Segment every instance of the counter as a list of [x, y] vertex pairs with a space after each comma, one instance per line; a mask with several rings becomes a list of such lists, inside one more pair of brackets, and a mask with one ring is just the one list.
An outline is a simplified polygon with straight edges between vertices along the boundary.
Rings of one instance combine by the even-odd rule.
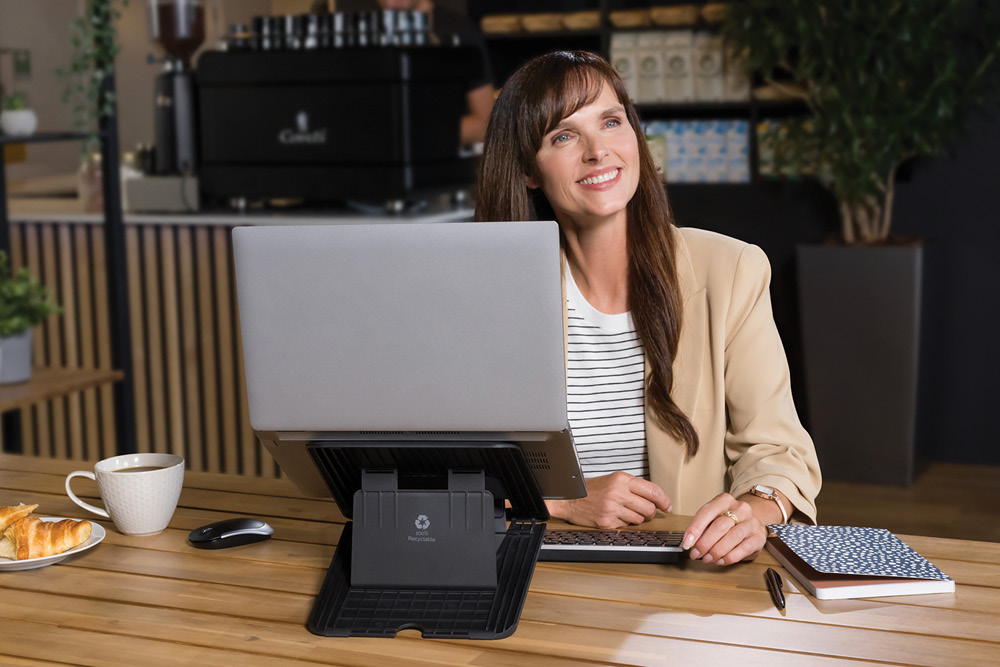
[[[191, 213], [149, 214], [124, 212], [125, 225], [153, 225], [170, 224], [219, 226], [306, 224], [373, 224], [412, 222], [458, 222], [472, 220], [473, 210], [470, 203], [454, 205], [445, 199], [437, 199], [420, 208], [396, 214], [388, 212], [376, 206], [343, 207], [327, 209], [251, 209], [244, 213], [224, 210]], [[103, 222], [103, 214], [84, 211], [79, 200], [71, 198], [12, 198], [7, 202], [10, 222], [57, 223], [80, 223], [97, 224]]]
[[[248, 421], [231, 246], [231, 229], [240, 225], [446, 222], [471, 220], [472, 209], [441, 203], [423, 209], [395, 215], [376, 210], [374, 215], [344, 209], [333, 211], [297, 210], [125, 216], [126, 269], [137, 444], [139, 451], [172, 452], [187, 458], [192, 470], [270, 476], [279, 474], [271, 459], [262, 453]], [[82, 213], [77, 199], [12, 198], [10, 202], [11, 260], [14, 267], [27, 266], [52, 291], [64, 314], [50, 318], [33, 332], [34, 362], [37, 367], [111, 368], [110, 318], [102, 215]], [[111, 387], [98, 387], [21, 409], [23, 451], [27, 454], [77, 459], [106, 457], [114, 454], [114, 405]]]

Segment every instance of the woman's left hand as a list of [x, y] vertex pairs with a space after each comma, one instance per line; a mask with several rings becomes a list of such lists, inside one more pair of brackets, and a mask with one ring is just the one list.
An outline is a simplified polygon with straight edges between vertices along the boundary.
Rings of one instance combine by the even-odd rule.
[[689, 557], [726, 566], [756, 556], [764, 547], [767, 535], [766, 524], [756, 517], [750, 503], [735, 498], [728, 493], [722, 493], [701, 507], [686, 530], [682, 546], [690, 549]]

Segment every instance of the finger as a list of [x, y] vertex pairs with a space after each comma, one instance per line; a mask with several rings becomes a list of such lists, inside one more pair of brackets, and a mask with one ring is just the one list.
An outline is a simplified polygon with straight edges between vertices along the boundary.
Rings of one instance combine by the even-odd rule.
[[644, 521], [654, 517], [658, 507], [652, 502], [638, 495], [632, 494], [623, 504], [623, 506], [642, 516]]
[[671, 507], [671, 502], [669, 497], [660, 486], [650, 481], [635, 477], [630, 480], [629, 489], [632, 493], [649, 501], [657, 508], [665, 512], [669, 511]]
[[700, 539], [708, 526], [717, 518], [719, 514], [727, 509], [736, 500], [727, 493], [723, 493], [704, 505], [697, 511], [685, 532], [681, 547], [688, 550]]
[[[692, 545], [689, 556], [695, 559], [706, 557], [729, 532], [738, 528], [738, 524], [733, 522], [734, 521], [724, 514], [716, 517], [706, 528], [701, 535]], [[706, 562], [711, 562], [713, 558], [719, 556], [717, 551], [716, 554], [707, 558]]]
[[[700, 549], [703, 554], [702, 559], [705, 562], [724, 560], [730, 552], [744, 542], [751, 532], [746, 524], [733, 525], [732, 521], [725, 516], [718, 518], [729, 525], [722, 528], [723, 532], [709, 548], [701, 548], [700, 542], [695, 544], [695, 549]], [[710, 530], [715, 530], [716, 523], [714, 521]]]
[[762, 525], [757, 528], [749, 530], [747, 536], [727, 553], [722, 555], [716, 562], [720, 565], [730, 565], [745, 560], [758, 553], [763, 549], [766, 538], [766, 530]]
[[630, 525], [637, 525], [642, 523], [646, 520], [641, 515], [621, 505], [615, 512], [609, 512], [603, 513], [595, 518], [594, 525], [599, 528], [606, 530], [611, 530]]
[[624, 524], [622, 525], [638, 525], [645, 522], [649, 518], [627, 507], [623, 507], [622, 510], [618, 517], [623, 520]]

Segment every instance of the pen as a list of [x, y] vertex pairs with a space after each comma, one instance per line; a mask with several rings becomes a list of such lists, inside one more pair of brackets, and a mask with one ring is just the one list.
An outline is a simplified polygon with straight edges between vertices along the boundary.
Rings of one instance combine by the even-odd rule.
[[780, 610], [785, 608], [785, 600], [782, 589], [783, 585], [779, 574], [773, 568], [767, 568], [765, 575], [766, 582], [775, 606]]

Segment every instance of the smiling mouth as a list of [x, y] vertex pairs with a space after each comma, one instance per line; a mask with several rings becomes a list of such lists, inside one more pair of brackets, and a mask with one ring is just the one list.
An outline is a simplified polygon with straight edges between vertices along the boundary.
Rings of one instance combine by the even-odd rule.
[[602, 183], [613, 179], [620, 173], [620, 167], [598, 176], [582, 179], [576, 182], [585, 185], [592, 185]]

